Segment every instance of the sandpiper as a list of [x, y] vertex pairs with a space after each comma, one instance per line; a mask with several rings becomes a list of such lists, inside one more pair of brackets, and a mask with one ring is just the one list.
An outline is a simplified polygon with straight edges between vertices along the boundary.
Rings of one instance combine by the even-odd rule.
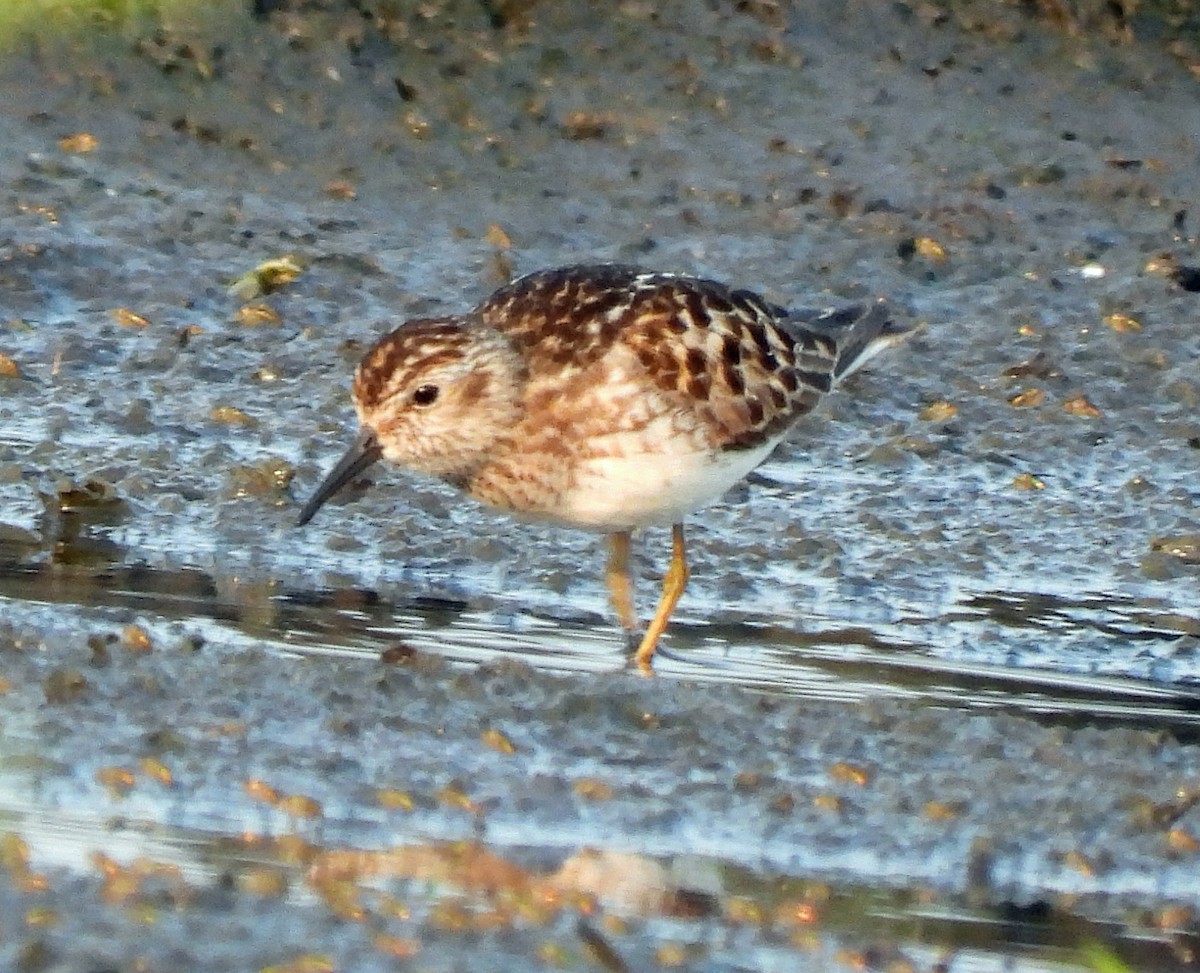
[[[881, 350], [902, 340], [911, 330], [893, 323], [882, 301], [819, 311], [787, 311], [754, 294], [705, 279], [613, 264], [537, 271], [505, 285], [467, 314], [408, 321], [373, 345], [355, 372], [352, 394], [361, 432], [304, 506], [297, 523], [306, 524], [329, 497], [379, 459], [439, 478], [478, 500], [514, 515], [605, 533], [611, 546], [606, 578], [615, 609], [629, 636], [636, 665], [649, 672], [655, 648], [688, 581], [682, 521], [686, 515], [717, 498], [767, 458], [793, 423], [813, 409], [823, 394]], [[657, 611], [638, 642], [629, 559], [632, 531], [654, 524], [672, 524], [673, 553]]]

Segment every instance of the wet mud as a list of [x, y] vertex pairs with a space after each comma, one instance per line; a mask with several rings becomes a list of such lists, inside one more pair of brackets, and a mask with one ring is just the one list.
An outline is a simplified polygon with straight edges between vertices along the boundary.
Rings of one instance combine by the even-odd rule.
[[[281, 8], [258, 18], [232, 5], [68, 37], [47, 30], [5, 51], [0, 94], [0, 960], [14, 969], [449, 969], [1192, 968], [1200, 858], [1200, 367], [1196, 63], [1178, 21], [1038, 18], [1006, 8], [838, 4], [467, 4]], [[596, 259], [709, 275], [799, 307], [886, 296], [922, 333], [848, 382], [745, 484], [689, 522], [693, 575], [652, 681], [632, 675], [606, 602], [598, 538], [496, 517], [438, 485], [379, 468], [296, 530], [298, 508], [353, 434], [348, 375], [366, 346], [405, 317], [464, 310], [514, 273]], [[667, 532], [650, 530], [635, 546], [644, 614], [668, 557]]]

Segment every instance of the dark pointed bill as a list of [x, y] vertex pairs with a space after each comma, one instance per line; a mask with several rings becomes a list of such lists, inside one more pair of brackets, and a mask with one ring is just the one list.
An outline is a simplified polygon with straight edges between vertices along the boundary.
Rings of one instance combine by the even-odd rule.
[[297, 519], [297, 526], [302, 526], [309, 522], [321, 506], [339, 490], [366, 469], [381, 458], [381, 449], [373, 433], [363, 430], [338, 462], [329, 472], [305, 505]]

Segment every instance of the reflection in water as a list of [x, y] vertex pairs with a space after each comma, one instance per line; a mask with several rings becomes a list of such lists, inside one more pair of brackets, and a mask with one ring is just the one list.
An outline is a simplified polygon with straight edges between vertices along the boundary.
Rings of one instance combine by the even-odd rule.
[[[536, 833], [491, 834], [486, 814], [446, 787], [437, 798], [476, 820], [474, 841], [394, 840], [407, 811], [405, 793], [376, 794], [374, 812], [385, 816], [385, 827], [361, 831], [361, 842], [324, 841], [324, 809], [300, 795], [283, 795], [252, 779], [244, 787], [265, 816], [215, 808], [202, 822], [209, 831], [166, 827], [151, 795], [136, 806], [149, 820], [65, 808], [40, 798], [12, 769], [21, 762], [10, 741], [4, 747], [9, 770], [0, 780], [0, 832], [5, 832], [4, 866], [18, 889], [45, 887], [49, 880], [38, 869], [63, 868], [93, 883], [99, 907], [146, 915], [166, 907], [178, 913], [225, 907], [205, 892], [219, 887], [251, 899], [326, 909], [334, 920], [370, 930], [377, 948], [398, 959], [418, 955], [447, 930], [466, 932], [552, 930], [607, 970], [643, 968], [626, 933], [640, 927], [661, 942], [679, 944], [678, 965], [751, 926], [757, 930], [756, 968], [807, 969], [816, 964], [871, 968], [993, 968], [1047, 970], [1069, 965], [1180, 969], [1188, 946], [1165, 932], [1106, 928], [1050, 902], [1004, 903], [986, 882], [955, 897], [762, 872], [735, 861], [639, 854], [624, 848], [621, 835], [574, 850], [536, 846]], [[1200, 722], [1196, 701], [1184, 690], [1142, 680], [967, 662], [937, 655], [920, 635], [940, 626], [998, 626], [1007, 632], [1052, 632], [1150, 644], [1195, 638], [1200, 622], [1132, 599], [1005, 592], [966, 595], [945, 615], [876, 629], [843, 627], [802, 632], [754, 623], [677, 626], [659, 672], [665, 676], [738, 685], [773, 694], [843, 700], [899, 696], [939, 706], [1012, 709], [1060, 722], [1080, 719], [1169, 728], [1181, 740]], [[625, 650], [608, 625], [525, 616], [504, 622], [463, 602], [354, 590], [289, 590], [270, 579], [115, 564], [110, 559], [51, 555], [11, 545], [0, 549], [0, 601], [14, 620], [50, 626], [65, 604], [111, 613], [122, 622], [133, 612], [150, 628], [181, 623], [191, 635], [225, 648], [296, 656], [405, 659], [427, 654], [468, 664], [513, 657], [550, 671], [611, 671], [625, 664]]]
[[543, 936], [568, 928], [596, 963], [608, 970], [633, 969], [626, 938], [642, 929], [665, 942], [689, 944], [695, 959], [717, 959], [723, 943], [752, 927], [760, 937], [756, 952], [774, 970], [805, 970], [835, 962], [837, 968], [1054, 970], [1066, 965], [1108, 969], [1188, 970], [1190, 946], [1185, 933], [1131, 931], [1086, 919], [1046, 900], [1031, 902], [988, 901], [973, 894], [940, 897], [929, 892], [800, 879], [695, 856], [657, 858], [615, 849], [582, 848], [547, 863], [544, 851], [492, 848], [484, 841], [401, 843], [375, 849], [327, 845], [297, 832], [222, 834], [109, 821], [51, 810], [0, 804], [0, 854], [8, 883], [35, 896], [54, 886], [44, 869], [67, 866], [94, 886], [95, 908], [152, 921], [161, 913], [214, 922], [230, 909], [226, 897], [211, 894], [222, 887], [263, 903], [274, 900], [328, 911], [330, 918], [372, 937], [376, 948], [398, 959], [435, 955], [440, 937], [496, 933]]

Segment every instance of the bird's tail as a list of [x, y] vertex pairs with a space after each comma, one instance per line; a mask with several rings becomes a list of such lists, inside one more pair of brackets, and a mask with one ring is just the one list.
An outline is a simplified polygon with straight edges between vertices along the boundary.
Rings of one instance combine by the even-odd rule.
[[837, 382], [859, 369], [877, 354], [904, 341], [917, 330], [916, 326], [894, 322], [886, 301], [881, 300], [870, 304], [861, 303], [823, 310], [798, 310], [789, 312], [788, 323], [831, 338], [836, 346], [836, 355], [831, 376]]

